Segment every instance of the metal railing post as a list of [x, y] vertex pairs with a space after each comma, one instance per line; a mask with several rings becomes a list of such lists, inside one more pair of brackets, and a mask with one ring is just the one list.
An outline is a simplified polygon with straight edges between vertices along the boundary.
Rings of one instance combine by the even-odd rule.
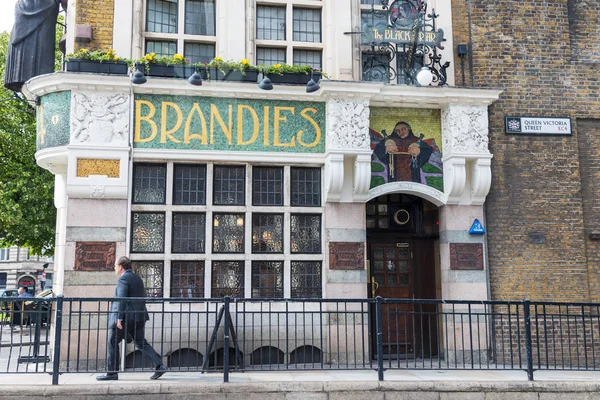
[[378, 380], [383, 382], [384, 378], [383, 355], [383, 331], [382, 308], [382, 297], [378, 296], [376, 298], [376, 322], [377, 344], [377, 352], [378, 374]]
[[63, 302], [64, 298], [63, 295], [58, 295], [56, 303], [57, 304], [56, 308], [55, 329], [54, 341], [53, 360], [52, 381], [52, 385], [58, 385], [60, 364], [61, 338], [62, 324]]
[[226, 296], [224, 299], [224, 336], [223, 359], [223, 379], [225, 383], [229, 382], [229, 333], [230, 325], [229, 327], [230, 319], [230, 297]]
[[529, 382], [534, 380], [533, 373], [532, 341], [531, 323], [530, 308], [530, 300], [526, 298], [523, 302], [524, 312], [525, 331], [526, 353], [527, 374]]

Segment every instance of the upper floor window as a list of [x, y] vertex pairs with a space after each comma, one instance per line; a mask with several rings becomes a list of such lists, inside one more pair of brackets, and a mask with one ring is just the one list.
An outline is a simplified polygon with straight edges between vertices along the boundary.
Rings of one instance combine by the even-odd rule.
[[203, 62], [208, 62], [214, 58], [215, 54], [216, 17], [215, 0], [146, 0], [145, 16], [146, 28], [144, 33], [145, 39], [145, 52], [171, 57], [176, 53], [183, 54], [185, 58], [194, 63]]
[[10, 259], [10, 249], [8, 248], [1, 248], [0, 251], [0, 261], [9, 261]]
[[322, 2], [315, 0], [306, 0], [300, 4], [293, 0], [282, 0], [280, 5], [257, 5], [256, 12], [256, 64], [264, 64], [268, 66], [279, 63], [286, 63], [292, 65], [310, 65], [314, 68], [322, 69]]

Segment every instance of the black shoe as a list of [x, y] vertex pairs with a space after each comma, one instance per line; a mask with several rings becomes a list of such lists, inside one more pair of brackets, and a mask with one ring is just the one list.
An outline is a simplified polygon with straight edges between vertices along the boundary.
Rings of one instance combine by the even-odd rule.
[[98, 376], [96, 378], [97, 381], [105, 381], [118, 380], [118, 374], [114, 373], [113, 374], [109, 374]]
[[167, 370], [167, 368], [165, 365], [161, 364], [156, 369], [157, 373], [156, 371], [150, 378], [151, 380], [155, 380], [160, 378]]

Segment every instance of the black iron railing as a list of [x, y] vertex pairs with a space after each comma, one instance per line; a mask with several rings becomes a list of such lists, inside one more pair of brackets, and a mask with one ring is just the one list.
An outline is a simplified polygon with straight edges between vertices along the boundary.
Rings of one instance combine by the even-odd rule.
[[[145, 337], [162, 358], [169, 371], [206, 373], [221, 372], [226, 383], [230, 373], [242, 371], [352, 370], [376, 370], [381, 381], [387, 370], [403, 369], [438, 370], [523, 370], [531, 381], [535, 370], [600, 370], [600, 303], [578, 303], [420, 300], [396, 299], [235, 299], [227, 297], [223, 299], [117, 299], [126, 302], [145, 300], [149, 311], [149, 320], [145, 326]], [[106, 352], [112, 303], [117, 300], [106, 298], [59, 298], [50, 299], [6, 299], [1, 303], [0, 373], [47, 373], [53, 376], [53, 384], [58, 384], [59, 375], [65, 373], [100, 373], [106, 371]], [[126, 372], [153, 371], [156, 366], [151, 365], [131, 343], [124, 345], [121, 370]]]

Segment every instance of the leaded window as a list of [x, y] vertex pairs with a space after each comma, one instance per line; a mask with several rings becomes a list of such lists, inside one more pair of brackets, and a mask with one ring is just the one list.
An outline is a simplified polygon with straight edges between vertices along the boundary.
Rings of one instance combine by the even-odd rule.
[[293, 35], [294, 41], [309, 42], [321, 42], [321, 9], [303, 8], [294, 8], [293, 13]]
[[291, 266], [291, 298], [318, 298], [322, 297], [321, 262], [296, 261], [292, 261]]
[[171, 268], [171, 291], [170, 293], [172, 298], [204, 298], [204, 261], [172, 261]]
[[132, 219], [132, 234], [131, 251], [139, 253], [160, 253], [164, 251], [165, 212], [134, 212]]
[[252, 298], [283, 298], [283, 261], [252, 261]]
[[162, 164], [135, 164], [133, 171], [134, 176], [133, 195], [133, 203], [140, 204], [164, 204], [166, 195], [166, 165]]
[[174, 192], [173, 203], [177, 205], [201, 205], [206, 204], [206, 165], [176, 165], [174, 173], [175, 177], [174, 184]]
[[205, 249], [205, 213], [173, 213], [173, 223], [172, 232], [173, 238], [172, 253], [204, 253]]
[[245, 205], [245, 167], [241, 166], [214, 166], [214, 205]]
[[171, 58], [177, 53], [177, 43], [172, 41], [168, 41], [148, 40], [146, 43], [146, 54], [156, 53], [159, 57], [163, 56]]
[[226, 296], [235, 297], [244, 297], [244, 261], [213, 261], [212, 274], [212, 286], [211, 290], [212, 294], [212, 298], [221, 298]]
[[213, 216], [213, 253], [244, 253], [244, 214], [229, 214], [215, 213]]
[[286, 54], [285, 49], [273, 48], [257, 48], [257, 65], [265, 65], [269, 66], [277, 64], [282, 64], [286, 63]]
[[164, 265], [162, 261], [132, 261], [132, 269], [143, 281], [146, 294], [146, 297], [163, 297], [163, 273]]
[[319, 207], [321, 204], [321, 172], [320, 168], [291, 168], [291, 202], [292, 206], [298, 206]]
[[[216, 23], [215, 0], [185, 0], [185, 33], [194, 35], [215, 36], [216, 28]], [[185, 56], [189, 56], [187, 52]]]
[[254, 213], [252, 216], [252, 253], [283, 253], [283, 214], [264, 214]]
[[215, 56], [215, 44], [197, 43], [187, 43], [186, 41], [184, 48], [184, 53], [186, 58], [192, 63], [209, 63]]
[[291, 214], [291, 253], [321, 253], [321, 216], [313, 214]]
[[149, 32], [168, 33], [177, 33], [177, 19], [178, 15], [177, 4], [177, 0], [148, 0], [147, 11], [147, 26], [146, 30]]
[[295, 65], [309, 65], [315, 69], [322, 70], [322, 52], [319, 50], [294, 50], [293, 60]]
[[253, 167], [253, 188], [252, 197], [254, 206], [279, 206], [283, 205], [283, 167]]
[[257, 39], [278, 40], [286, 40], [286, 8], [279, 6], [270, 6], [258, 5], [256, 10], [257, 16], [256, 20], [257, 28]]

